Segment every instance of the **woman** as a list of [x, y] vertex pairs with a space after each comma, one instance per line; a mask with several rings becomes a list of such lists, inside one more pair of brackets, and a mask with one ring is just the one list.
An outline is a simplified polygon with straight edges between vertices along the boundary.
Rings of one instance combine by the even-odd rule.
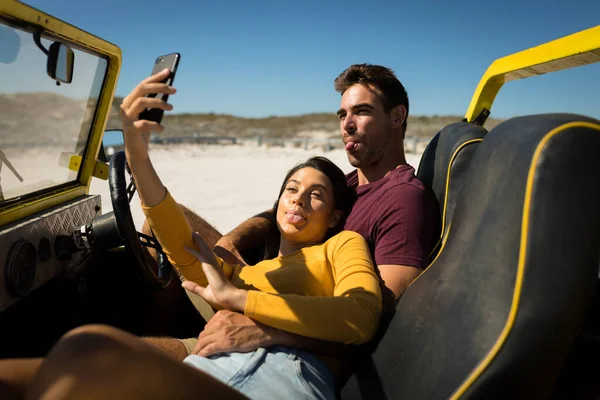
[[[364, 343], [372, 338], [377, 328], [381, 310], [381, 291], [366, 241], [357, 233], [339, 230], [353, 197], [342, 171], [327, 159], [316, 157], [296, 166], [287, 174], [274, 207], [277, 230], [268, 241], [265, 260], [254, 266], [231, 267], [218, 258], [198, 235], [194, 234], [181, 210], [155, 172], [148, 153], [150, 131], [163, 129], [159, 124], [137, 119], [144, 108], [173, 109], [160, 99], [145, 97], [149, 93], [175, 93], [174, 89], [159, 83], [166, 75], [164, 71], [145, 80], [124, 100], [121, 107], [127, 158], [148, 222], [171, 262], [186, 279], [183, 286], [205, 298], [213, 307], [241, 312], [266, 325], [304, 336], [351, 344]], [[196, 396], [203, 398], [244, 395], [257, 399], [280, 398], [335, 399], [335, 382], [331, 367], [336, 367], [298, 349], [279, 346], [261, 348], [249, 353], [218, 354], [207, 358], [192, 354], [175, 368], [174, 362], [126, 333], [107, 327], [87, 327], [67, 335], [51, 352], [34, 381], [33, 394], [84, 394], [88, 397], [100, 397], [117, 392], [132, 397], [159, 396], [161, 392], [170, 397]], [[236, 391], [206, 376], [208, 374]]]

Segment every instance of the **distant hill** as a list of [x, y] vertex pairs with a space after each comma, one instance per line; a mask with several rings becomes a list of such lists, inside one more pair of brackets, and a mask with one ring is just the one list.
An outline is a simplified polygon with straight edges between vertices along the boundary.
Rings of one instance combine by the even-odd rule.
[[43, 142], [50, 144], [58, 144], [67, 142], [72, 143], [74, 139], [73, 129], [78, 129], [81, 125], [81, 119], [85, 112], [85, 102], [71, 99], [51, 93], [39, 93], [35, 94], [20, 94], [0, 95], [0, 132], [2, 132], [2, 146], [17, 145], [40, 143], [40, 138], [43, 138]]
[[[243, 138], [260, 136], [274, 138], [310, 137], [326, 138], [339, 135], [339, 122], [335, 113], [314, 113], [295, 116], [275, 116], [259, 118], [246, 118], [226, 114], [204, 113], [184, 113], [182, 114], [165, 114], [163, 121], [166, 130], [160, 134], [166, 136], [184, 136], [196, 134], [203, 136], [234, 136]], [[413, 116], [409, 115], [407, 123], [407, 136], [431, 137], [448, 124], [462, 120], [464, 116]], [[115, 97], [109, 123], [116, 130], [120, 125], [118, 108], [122, 101], [121, 97]], [[488, 130], [499, 124], [503, 119], [488, 118], [485, 126]]]
[[[81, 100], [76, 100], [49, 93], [28, 93], [26, 94], [0, 94], [0, 127], [3, 145], [39, 143], [42, 136], [45, 143], [73, 143], [73, 129], [79, 129], [83, 122], [89, 124], [91, 120], [94, 100], [90, 100], [89, 105]], [[259, 137], [274, 138], [315, 137], [319, 138], [336, 137], [339, 133], [339, 125], [335, 113], [317, 113], [294, 116], [276, 116], [261, 118], [247, 118], [224, 114], [206, 113], [186, 113], [184, 114], [166, 114], [163, 121], [166, 129], [161, 136], [187, 136], [196, 134], [202, 136], [234, 136], [240, 138]], [[407, 136], [431, 137], [447, 124], [461, 120], [462, 116], [409, 116]], [[106, 129], [120, 129], [119, 108], [123, 98], [116, 97], [113, 102]], [[485, 126], [489, 129], [503, 120], [489, 119]]]

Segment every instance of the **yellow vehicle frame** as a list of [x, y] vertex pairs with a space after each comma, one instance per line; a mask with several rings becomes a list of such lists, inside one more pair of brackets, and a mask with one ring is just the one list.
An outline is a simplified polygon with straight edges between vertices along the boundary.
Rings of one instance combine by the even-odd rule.
[[477, 86], [465, 116], [466, 121], [482, 126], [491, 110], [492, 105], [497, 94], [503, 85], [507, 82], [590, 64], [600, 62], [600, 25], [594, 27], [496, 60], [490, 65]]
[[0, 226], [28, 216], [40, 211], [88, 194], [92, 177], [95, 176], [106, 179], [108, 171], [108, 166], [97, 159], [116, 87], [121, 65], [121, 51], [119, 47], [27, 5], [14, 0], [1, 0], [0, 5], [0, 19], [5, 20], [17, 26], [29, 29], [41, 29], [42, 33], [71, 46], [103, 58], [107, 60], [107, 72], [98, 101], [98, 108], [91, 124], [90, 139], [87, 144], [81, 164], [77, 166], [78, 176], [76, 181], [57, 188], [50, 193], [45, 192], [37, 196], [27, 198], [0, 208]]

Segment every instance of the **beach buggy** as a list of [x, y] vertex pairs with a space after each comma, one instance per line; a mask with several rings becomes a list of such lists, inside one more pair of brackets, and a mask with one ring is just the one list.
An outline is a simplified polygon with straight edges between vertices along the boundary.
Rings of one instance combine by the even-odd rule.
[[[600, 317], [597, 290], [600, 256], [600, 121], [583, 115], [557, 113], [514, 117], [489, 130], [484, 127], [496, 95], [505, 83], [600, 61], [600, 25], [494, 61], [483, 75], [464, 118], [433, 134], [419, 165], [418, 177], [435, 192], [443, 219], [438, 244], [429, 266], [404, 294], [373, 353], [353, 365], [354, 374], [338, 395], [346, 399], [594, 398], [600, 397]], [[0, 358], [42, 357], [64, 333], [77, 326], [92, 323], [108, 324], [138, 335], [196, 336], [205, 322], [183, 292], [171, 267], [165, 259], [158, 265], [145, 255], [144, 245], [161, 249], [155, 238], [136, 232], [129, 204], [134, 193], [123, 151], [106, 158], [102, 143], [121, 67], [121, 51], [117, 46], [23, 3], [7, 0], [0, 3], [0, 259]], [[89, 193], [92, 179], [104, 180], [110, 187], [113, 212], [103, 214], [100, 196]]]

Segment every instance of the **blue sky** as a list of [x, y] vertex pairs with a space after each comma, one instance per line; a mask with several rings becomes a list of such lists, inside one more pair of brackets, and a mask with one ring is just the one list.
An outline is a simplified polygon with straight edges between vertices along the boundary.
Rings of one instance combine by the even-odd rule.
[[[118, 45], [123, 51], [123, 63], [117, 91], [117, 95], [126, 95], [140, 80], [149, 75], [155, 57], [175, 51], [183, 55], [175, 82], [178, 92], [171, 100], [176, 112], [218, 112], [250, 117], [277, 115], [296, 115], [311, 112], [335, 112], [339, 105], [339, 95], [333, 89], [333, 79], [350, 64], [365, 62], [381, 64], [392, 68], [407, 88], [413, 115], [464, 115], [479, 80], [491, 62], [497, 58], [600, 24], [600, 1], [585, 0], [453, 1], [413, 0], [377, 1], [254, 1], [100, 0], [30, 0], [24, 2]], [[503, 117], [541, 112], [575, 112], [600, 118], [600, 63], [593, 65], [510, 83], [503, 87], [492, 110], [492, 116]]]

